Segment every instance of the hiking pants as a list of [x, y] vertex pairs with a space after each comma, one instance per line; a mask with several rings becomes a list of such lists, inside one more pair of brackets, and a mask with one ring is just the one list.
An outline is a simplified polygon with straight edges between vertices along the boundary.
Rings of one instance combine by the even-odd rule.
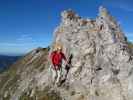
[[54, 83], [58, 83], [60, 81], [62, 74], [62, 68], [60, 66], [60, 68], [56, 70], [52, 67], [52, 81], [53, 79]]

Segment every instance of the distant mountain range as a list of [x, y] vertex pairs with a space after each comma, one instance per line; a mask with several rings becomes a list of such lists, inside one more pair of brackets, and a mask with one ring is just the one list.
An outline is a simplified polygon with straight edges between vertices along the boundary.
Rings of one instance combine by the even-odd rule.
[[[61, 16], [61, 21], [55, 30], [53, 40], [51, 43], [50, 48], [37, 48], [26, 54], [17, 61], [4, 73], [0, 73], [0, 100], [133, 100], [133, 55], [132, 50], [133, 52], [133, 47], [132, 43], [128, 43], [127, 39], [119, 26], [115, 20], [113, 16], [110, 15], [106, 8], [101, 6], [99, 9], [99, 13], [96, 19], [84, 19], [77, 14], [71, 10], [66, 10], [61, 13], [62, 17]], [[55, 78], [56, 80], [58, 76], [54, 77], [53, 76], [55, 70], [51, 67], [52, 64], [49, 58], [50, 54], [53, 50], [56, 45], [58, 46], [61, 45], [63, 52], [66, 56], [68, 62], [67, 66], [63, 60], [62, 66], [58, 72], [61, 71], [59, 81], [58, 83], [55, 83]], [[11, 57], [7, 57], [8, 59]]]
[[21, 56], [12, 56], [0, 55], [0, 71], [1, 71], [8, 68], [8, 66], [9, 66], [18, 60]]

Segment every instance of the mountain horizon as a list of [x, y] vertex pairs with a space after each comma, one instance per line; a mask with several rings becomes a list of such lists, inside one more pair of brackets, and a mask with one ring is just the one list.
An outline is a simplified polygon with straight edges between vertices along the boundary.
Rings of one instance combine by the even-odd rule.
[[94, 18], [95, 19], [97, 15], [97, 10], [100, 5], [102, 5], [108, 9], [109, 9], [110, 13], [117, 19], [117, 21], [121, 26], [121, 28], [125, 34], [129, 41], [133, 42], [133, 27], [132, 29], [133, 23], [133, 19], [132, 21], [133, 15], [133, 1], [131, 0], [90, 0], [60, 0], [53, 0], [55, 1], [49, 0], [38, 0], [37, 2], [33, 0], [24, 0], [20, 1], [12, 0], [14, 1], [8, 0], [1, 0], [0, 3], [1, 14], [0, 17], [0, 29], [1, 27], [0, 34], [0, 54], [12, 55], [25, 54], [38, 47], [47, 47], [51, 42], [53, 38], [53, 32], [54, 28], [58, 26], [61, 18], [60, 13], [61, 12], [68, 9], [72, 9], [85, 19], [88, 17], [93, 19]]
[[[55, 29], [53, 33], [53, 39], [51, 44], [49, 48], [37, 48], [29, 52], [16, 62], [7, 70], [3, 73], [0, 74], [0, 99], [3, 100], [132, 100], [133, 96], [133, 51], [133, 44], [129, 43], [117, 20], [110, 13], [105, 7], [101, 6], [100, 5], [97, 16], [94, 19], [90, 18], [83, 18], [78, 14], [71, 9], [61, 12], [61, 17], [60, 21]], [[52, 77], [53, 73], [52, 64], [49, 57], [52, 52], [54, 51], [57, 44], [62, 44], [62, 51], [70, 62], [70, 63], [66, 65], [65, 62], [62, 62], [62, 68], [61, 66], [62, 71], [60, 79], [59, 84], [53, 84], [54, 80]]]

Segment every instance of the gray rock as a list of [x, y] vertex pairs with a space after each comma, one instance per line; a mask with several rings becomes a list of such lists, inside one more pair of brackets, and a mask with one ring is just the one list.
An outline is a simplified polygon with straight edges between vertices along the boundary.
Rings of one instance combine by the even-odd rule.
[[[63, 11], [61, 14], [62, 17], [60, 25], [55, 29], [54, 33], [54, 37], [49, 53], [53, 50], [53, 47], [56, 42], [63, 44], [63, 52], [66, 54], [67, 58], [73, 55], [71, 62], [71, 66], [69, 71], [67, 75], [67, 79], [64, 82], [60, 87], [53, 86], [51, 78], [51, 74], [50, 65], [48, 58], [48, 52], [40, 48], [38, 52], [34, 50], [28, 54], [13, 67], [16, 71], [19, 76], [20, 76], [17, 82], [14, 82], [15, 85], [8, 86], [12, 89], [15, 88], [14, 90], [10, 91], [6, 87], [12, 78], [6, 82], [0, 91], [0, 97], [4, 94], [10, 94], [10, 100], [19, 100], [23, 93], [29, 93], [30, 97], [40, 98], [39, 97], [41, 93], [37, 94], [36, 90], [39, 91], [47, 90], [48, 94], [52, 91], [56, 91], [59, 96], [64, 100], [133, 100], [133, 60], [130, 58], [133, 56], [131, 52], [131, 48], [128, 48], [128, 45], [124, 35], [118, 23], [117, 22], [104, 7], [100, 7], [98, 17], [95, 19], [84, 19], [71, 10]], [[66, 72], [64, 62], [63, 65], [63, 76]], [[4, 80], [4, 73], [0, 77], [0, 78]], [[27, 91], [31, 90], [31, 92]], [[2, 100], [2, 96], [0, 99]], [[46, 91], [41, 94], [45, 93]]]
[[[64, 11], [63, 15], [65, 15], [62, 19], [63, 21], [60, 26], [61, 30], [65, 30], [63, 32], [56, 37], [57, 41], [55, 42], [60, 42], [64, 47], [68, 51], [64, 50], [65, 54], [70, 55], [71, 52], [73, 54], [72, 65], [73, 66], [68, 74], [69, 84], [74, 84], [73, 88], [75, 91], [75, 96], [70, 97], [69, 100], [78, 100], [78, 95], [76, 94], [83, 95], [81, 99], [86, 100], [131, 100], [133, 94], [132, 89], [132, 75], [129, 77], [128, 75], [130, 71], [131, 68], [133, 67], [131, 63], [129, 63], [133, 61], [128, 62], [128, 60], [131, 54], [127, 50], [123, 50], [119, 47], [122, 45], [127, 45], [127, 42], [124, 35], [116, 21], [109, 13], [106, 8], [102, 7], [100, 7], [99, 12], [100, 10], [99, 15], [96, 19], [97, 20], [92, 22], [94, 23], [93, 28], [91, 23], [92, 19], [87, 20], [81, 18], [79, 19], [74, 16], [77, 14], [74, 14], [70, 23], [70, 18], [68, 21], [66, 16], [70, 13], [72, 13], [68, 11]], [[68, 32], [69, 30], [66, 33], [66, 30], [71, 28], [72, 32]], [[71, 37], [71, 41], [66, 40], [69, 38], [70, 39]], [[63, 92], [60, 93], [63, 95]], [[67, 95], [68, 97], [71, 95]], [[64, 27], [62, 26], [67, 25]]]

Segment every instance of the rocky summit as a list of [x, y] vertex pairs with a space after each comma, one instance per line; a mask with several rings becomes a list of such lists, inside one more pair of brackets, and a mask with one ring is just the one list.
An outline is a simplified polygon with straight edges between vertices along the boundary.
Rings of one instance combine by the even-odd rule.
[[[132, 49], [129, 45], [127, 39], [121, 29], [115, 18], [111, 16], [107, 9], [101, 6], [99, 9], [99, 13], [95, 20], [90, 18], [84, 19], [80, 17], [80, 16], [70, 9], [62, 12], [61, 15], [61, 22], [54, 32], [54, 38], [50, 48], [38, 48], [30, 52], [10, 67], [10, 69], [0, 74], [0, 100], [133, 100], [133, 56]], [[55, 43], [59, 43], [63, 45], [63, 52], [66, 54], [67, 58], [71, 58], [70, 68], [65, 75], [66, 71], [64, 63], [63, 64], [63, 76], [66, 75], [66, 80], [63, 81], [60, 86], [53, 86], [52, 82], [50, 66], [49, 55], [53, 49]]]

